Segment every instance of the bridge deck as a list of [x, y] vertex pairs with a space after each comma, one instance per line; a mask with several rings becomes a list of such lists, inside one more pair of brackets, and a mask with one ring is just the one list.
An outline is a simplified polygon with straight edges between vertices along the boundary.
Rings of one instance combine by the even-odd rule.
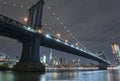
[[14, 20], [8, 18], [1, 15], [0, 16], [0, 35], [9, 37], [15, 39], [19, 40], [20, 41], [27, 39], [37, 37], [35, 36], [39, 37], [42, 43], [41, 42], [41, 46], [43, 46], [58, 50], [62, 51], [76, 55], [84, 57], [90, 59], [97, 61], [100, 63], [103, 63], [108, 65], [111, 63], [109, 62], [108, 61], [103, 59], [92, 53], [81, 49], [70, 44], [66, 43], [63, 41], [47, 34], [44, 34], [36, 32], [34, 29], [32, 29], [28, 26], [22, 24]]

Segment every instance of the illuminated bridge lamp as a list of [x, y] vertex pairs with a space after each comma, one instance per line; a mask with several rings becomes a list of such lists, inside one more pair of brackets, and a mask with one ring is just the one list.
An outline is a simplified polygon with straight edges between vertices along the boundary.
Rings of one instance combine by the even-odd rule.
[[46, 34], [46, 37], [51, 39], [51, 36], [48, 34]]
[[76, 46], [78, 46], [78, 43], [75, 43]]
[[28, 26], [28, 30], [31, 30], [30, 26], [29, 28]]
[[65, 40], [66, 44], [68, 41], [69, 40]]
[[27, 22], [28, 20], [29, 19], [25, 17], [24, 20], [24, 22]]
[[38, 29], [38, 33], [42, 33], [43, 31], [40, 29]]
[[60, 38], [61, 34], [60, 36], [60, 33], [57, 33], [56, 36]]

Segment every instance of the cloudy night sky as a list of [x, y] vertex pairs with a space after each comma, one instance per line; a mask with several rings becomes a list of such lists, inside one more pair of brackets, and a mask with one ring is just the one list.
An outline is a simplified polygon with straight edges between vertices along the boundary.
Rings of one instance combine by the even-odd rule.
[[[54, 34], [58, 32], [61, 33], [61, 38], [63, 39], [68, 38], [68, 40], [72, 42], [73, 38], [77, 40], [88, 49], [94, 53], [96, 53], [99, 51], [104, 51], [110, 61], [110, 62], [114, 63], [114, 57], [112, 53], [111, 47], [111, 43], [114, 42], [120, 43], [119, 38], [120, 40], [120, 0], [45, 0], [43, 15], [43, 30], [50, 32]], [[21, 22], [22, 23], [26, 23], [22, 20], [29, 15], [27, 9], [31, 7], [34, 3], [35, 3], [39, 0], [0, 0], [0, 14], [2, 14]], [[16, 40], [0, 36], [0, 51], [10, 56], [11, 57], [20, 56], [21, 54], [22, 44], [20, 43]], [[81, 57], [66, 53], [54, 50], [53, 49], [53, 54], [59, 57], [64, 57], [67, 59], [72, 59], [74, 58], [81, 59], [81, 62], [88, 62], [88, 59], [81, 58]], [[42, 56], [44, 53], [48, 58], [50, 51], [50, 49], [48, 48], [41, 47], [40, 55]], [[56, 20], [56, 18], [59, 18], [59, 21]], [[60, 23], [63, 22], [63, 24]], [[44, 24], [48, 23], [47, 24], [47, 25]], [[70, 30], [69, 31], [69, 32], [66, 31]], [[72, 37], [71, 35], [72, 33]]]

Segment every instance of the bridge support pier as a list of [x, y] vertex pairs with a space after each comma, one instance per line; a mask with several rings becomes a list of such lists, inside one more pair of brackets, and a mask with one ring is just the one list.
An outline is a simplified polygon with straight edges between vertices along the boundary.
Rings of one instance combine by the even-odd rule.
[[102, 63], [100, 63], [98, 67], [99, 67], [99, 70], [107, 70], [107, 65], [106, 65]]
[[40, 43], [41, 43], [39, 38], [35, 37], [37, 38], [31, 39], [27, 40], [29, 39], [23, 41], [22, 44], [23, 42], [22, 55], [20, 60], [13, 68], [14, 71], [26, 71], [39, 72], [37, 71], [41, 72], [45, 72], [45, 66], [41, 63], [40, 62], [39, 52], [40, 48]]

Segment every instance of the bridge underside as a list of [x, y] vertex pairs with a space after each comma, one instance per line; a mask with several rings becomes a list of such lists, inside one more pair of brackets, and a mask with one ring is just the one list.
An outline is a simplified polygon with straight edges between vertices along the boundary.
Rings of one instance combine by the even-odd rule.
[[103, 63], [107, 65], [108, 65], [110, 64], [106, 62], [101, 59], [98, 58], [89, 54], [87, 54], [87, 53], [76, 49], [64, 44], [65, 43], [61, 43], [49, 38], [45, 37], [45, 35], [41, 34], [33, 33], [24, 29], [20, 27], [15, 26], [8, 23], [2, 22], [0, 20], [0, 35], [15, 39], [19, 41], [23, 44], [22, 53], [22, 55], [20, 61], [16, 66], [15, 64], [14, 70], [25, 71], [45, 71], [45, 67], [40, 62], [39, 54], [40, 46], [48, 47], [54, 49], [62, 51], [69, 53], [70, 53], [80, 56], [90, 59], [92, 59], [99, 62], [99, 63]]
[[90, 59], [94, 60], [100, 63], [102, 63], [108, 65], [110, 64], [106, 62], [101, 59], [100, 59], [97, 57], [93, 55], [89, 54], [86, 52], [79, 50], [75, 48], [73, 48], [62, 43], [60, 43], [51, 39], [49, 39], [45, 37], [42, 38], [44, 38], [41, 44], [41, 46], [47, 47], [61, 51], [65, 52], [79, 56], [80, 56]]
[[39, 38], [40, 36], [35, 35], [34, 33], [30, 33], [30, 32], [23, 29], [19, 27], [17, 27], [13, 25], [3, 22], [0, 22], [0, 35], [15, 39], [22, 43], [22, 53], [21, 58], [19, 62], [19, 63], [16, 64], [13, 69], [15, 71], [36, 71], [45, 72], [45, 66], [41, 63], [40, 62], [39, 52], [40, 48], [40, 44], [41, 42]]

